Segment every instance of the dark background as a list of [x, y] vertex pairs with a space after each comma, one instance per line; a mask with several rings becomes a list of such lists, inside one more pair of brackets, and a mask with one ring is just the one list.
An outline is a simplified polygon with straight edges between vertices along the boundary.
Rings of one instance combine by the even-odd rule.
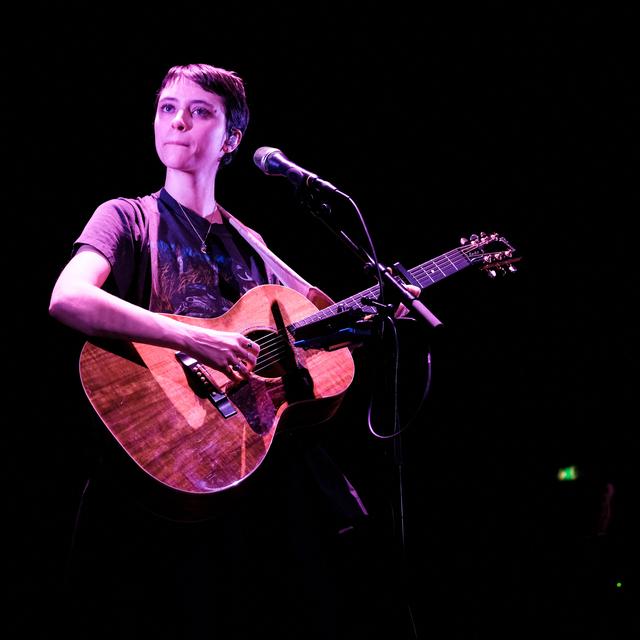
[[[498, 230], [518, 249], [519, 272], [492, 280], [473, 268], [429, 289], [422, 299], [447, 327], [432, 337], [433, 381], [428, 401], [404, 437], [407, 587], [420, 637], [440, 637], [433, 629], [445, 627], [447, 637], [488, 637], [502, 628], [523, 637], [529, 629], [612, 637], [626, 624], [632, 579], [629, 554], [638, 530], [632, 527], [631, 469], [635, 459], [635, 319], [630, 296], [638, 290], [635, 260], [638, 162], [637, 14], [629, 9], [411, 9], [395, 2], [385, 10], [344, 2], [338, 8], [289, 6], [228, 9], [189, 6], [168, 8], [135, 23], [124, 10], [92, 8], [91, 15], [49, 8], [18, 19], [19, 41], [6, 56], [17, 78], [7, 80], [5, 136], [11, 142], [10, 163], [18, 173], [5, 188], [17, 198], [7, 213], [11, 232], [4, 257], [11, 301], [10, 398], [20, 401], [9, 434], [11, 523], [19, 542], [11, 557], [11, 585], [21, 616], [45, 623], [63, 569], [87, 462], [84, 397], [76, 371], [82, 339], [47, 317], [47, 304], [52, 286], [86, 220], [99, 203], [116, 195], [135, 196], [159, 189], [165, 176], [152, 145], [153, 98], [168, 66], [200, 60], [237, 71], [246, 83], [253, 118], [235, 162], [219, 176], [217, 199], [244, 221], [260, 230], [272, 249], [337, 300], [372, 285], [357, 262], [314, 217], [300, 209], [286, 180], [261, 174], [251, 160], [257, 146], [277, 146], [293, 161], [336, 184], [357, 200], [382, 260], [411, 267], [456, 247], [461, 236]], [[374, 367], [367, 363], [344, 404], [344, 429], [328, 434], [337, 457], [376, 508], [375, 520], [393, 556], [395, 545], [386, 503], [394, 498], [389, 451], [366, 431], [366, 406]], [[418, 359], [406, 358], [409, 378], [422, 370], [421, 332], [406, 336]], [[576, 465], [578, 481], [558, 482], [559, 468]], [[391, 570], [376, 577], [396, 594], [397, 577]], [[607, 524], [603, 498], [613, 491]], [[405, 637], [402, 622], [389, 637]]]

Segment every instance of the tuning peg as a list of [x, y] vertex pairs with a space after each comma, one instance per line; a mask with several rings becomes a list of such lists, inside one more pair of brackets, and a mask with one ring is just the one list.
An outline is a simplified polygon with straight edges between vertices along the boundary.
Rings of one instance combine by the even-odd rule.
[[496, 269], [492, 269], [494, 268], [490, 269], [489, 269], [486, 271], [490, 278], [491, 276], [492, 280], [494, 278], [497, 276], [497, 272]]
[[461, 245], [465, 245], [468, 244], [469, 240], [467, 238], [463, 237], [460, 238], [460, 243]]
[[472, 234], [470, 237], [471, 242], [474, 243], [478, 241], [479, 237], [477, 234]]
[[480, 238], [483, 239], [487, 237], [487, 234], [485, 232], [481, 231], [480, 234]]
[[513, 264], [509, 264], [507, 268], [509, 272], [517, 272], [518, 270]]

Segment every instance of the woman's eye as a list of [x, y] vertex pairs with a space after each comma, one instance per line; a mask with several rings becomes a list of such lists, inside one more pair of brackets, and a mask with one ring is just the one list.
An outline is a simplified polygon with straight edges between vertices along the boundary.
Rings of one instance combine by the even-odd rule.
[[174, 110], [172, 109], [174, 108], [172, 104], [162, 104], [164, 105], [160, 105], [159, 110], [162, 112], [168, 113]]
[[210, 114], [209, 110], [203, 107], [197, 107], [192, 111], [192, 115], [194, 115], [200, 117], [208, 117]]

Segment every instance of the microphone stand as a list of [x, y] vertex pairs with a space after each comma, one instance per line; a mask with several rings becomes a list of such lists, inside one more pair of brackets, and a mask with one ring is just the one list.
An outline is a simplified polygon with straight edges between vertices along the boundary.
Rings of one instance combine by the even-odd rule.
[[[401, 278], [394, 274], [392, 270], [373, 259], [365, 249], [353, 241], [346, 232], [330, 219], [332, 215], [331, 205], [320, 197], [321, 191], [308, 184], [300, 188], [301, 204], [325, 225], [364, 265], [365, 270], [374, 272], [379, 276], [380, 292], [379, 300], [365, 300], [366, 304], [376, 309], [376, 313], [390, 317], [395, 306], [378, 301], [385, 300], [384, 292], [391, 290], [394, 298], [404, 303], [406, 307], [413, 311], [414, 317], [419, 318], [431, 328], [438, 328], [443, 326], [442, 322], [421, 302], [407, 289]], [[397, 515], [392, 505], [394, 534], [399, 541], [400, 559], [400, 590], [407, 606], [408, 620], [408, 638], [418, 639], [418, 635], [407, 588], [407, 571], [404, 472], [404, 455], [398, 427], [398, 415], [394, 410], [394, 428], [395, 436], [391, 436], [393, 441], [393, 463], [395, 467], [397, 486]], [[345, 199], [360, 213], [357, 206], [351, 197], [338, 190], [331, 192]]]
[[[300, 188], [301, 205], [306, 208], [328, 228], [357, 258], [363, 262], [365, 271], [377, 272], [381, 274], [380, 285], [380, 299], [385, 300], [384, 294], [391, 288], [394, 297], [408, 308], [414, 312], [414, 316], [419, 318], [432, 328], [438, 328], [443, 326], [442, 322], [416, 297], [407, 289], [404, 282], [389, 268], [374, 260], [364, 248], [353, 241], [344, 230], [331, 223], [329, 219], [332, 214], [331, 206], [324, 200], [318, 199], [319, 191], [311, 188]], [[351, 197], [341, 191], [337, 190], [332, 192], [347, 200], [357, 210], [357, 206]]]

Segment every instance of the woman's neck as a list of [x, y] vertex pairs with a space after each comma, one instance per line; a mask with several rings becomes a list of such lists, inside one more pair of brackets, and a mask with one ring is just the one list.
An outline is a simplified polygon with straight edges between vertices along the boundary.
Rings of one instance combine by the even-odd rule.
[[197, 176], [189, 174], [167, 170], [167, 174], [164, 187], [167, 192], [176, 200], [210, 222], [221, 222], [221, 216], [217, 208], [215, 196], [215, 176], [206, 180], [198, 180]]

